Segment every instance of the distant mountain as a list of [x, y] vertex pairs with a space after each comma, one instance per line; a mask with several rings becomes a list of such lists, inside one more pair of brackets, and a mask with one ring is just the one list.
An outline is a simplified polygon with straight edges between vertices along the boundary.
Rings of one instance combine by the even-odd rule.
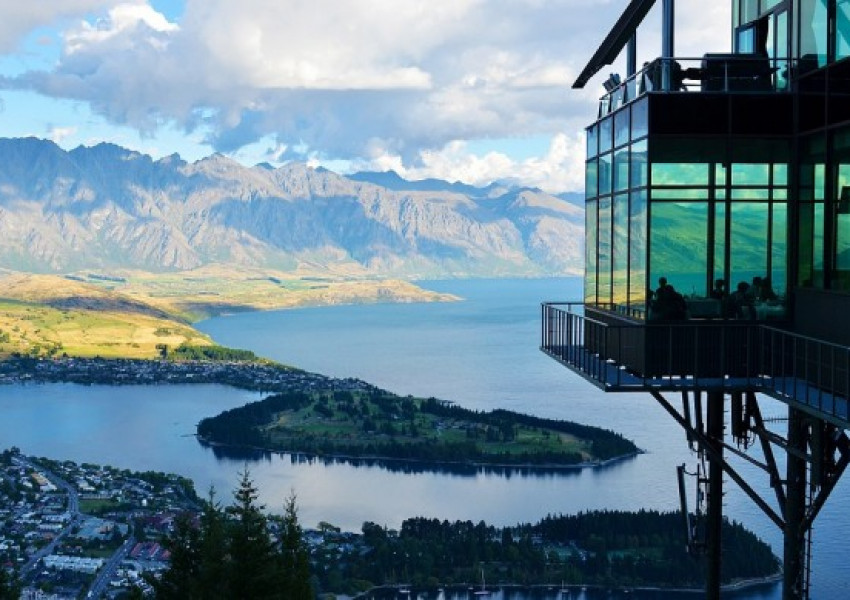
[[532, 189], [482, 188], [436, 180], [409, 182], [392, 173], [362, 173], [349, 177], [295, 163], [275, 169], [266, 163], [249, 168], [218, 154], [190, 164], [174, 155], [159, 160], [107, 143], [66, 152], [48, 140], [28, 139], [0, 139], [0, 267], [29, 272], [66, 272], [87, 269], [131, 268], [155, 271], [186, 269], [217, 263], [283, 270], [339, 270], [351, 274], [412, 278], [484, 276], [528, 276], [574, 274], [582, 270], [584, 210], [567, 200]]

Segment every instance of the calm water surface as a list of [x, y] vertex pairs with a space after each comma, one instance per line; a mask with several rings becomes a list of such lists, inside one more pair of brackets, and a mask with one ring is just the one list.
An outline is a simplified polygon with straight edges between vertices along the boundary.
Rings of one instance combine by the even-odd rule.
[[[542, 475], [457, 474], [433, 472], [399, 473], [378, 466], [358, 467], [275, 455], [247, 465], [262, 491], [261, 501], [274, 510], [293, 489], [297, 494], [302, 522], [310, 527], [322, 519], [355, 531], [367, 520], [394, 527], [409, 516], [480, 520], [506, 525], [536, 520], [548, 514], [594, 509], [677, 509], [675, 467], [683, 462], [694, 468], [696, 459], [687, 449], [683, 433], [648, 394], [605, 394], [539, 352], [539, 301], [580, 298], [580, 281], [573, 279], [535, 280], [426, 282], [424, 287], [458, 294], [466, 299], [459, 303], [350, 306], [245, 314], [208, 320], [199, 327], [225, 345], [247, 348], [285, 363], [338, 377], [357, 377], [398, 393], [440, 397], [474, 409], [504, 408], [595, 425], [624, 433], [647, 453], [604, 469]], [[191, 437], [198, 419], [258, 398], [255, 394], [218, 386], [87, 387], [61, 384], [0, 387], [2, 446], [17, 445], [30, 454], [112, 464], [124, 468], [175, 471], [194, 479], [200, 492], [213, 485], [222, 495], [230, 492], [245, 462], [217, 458]], [[813, 598], [843, 598], [850, 587], [850, 572], [844, 567], [841, 543], [850, 536], [850, 521], [843, 513], [850, 495], [846, 481], [841, 482], [819, 517], [815, 532]], [[780, 553], [781, 538], [773, 525], [731, 484], [726, 495], [726, 514], [745, 522]], [[747, 466], [741, 468], [758, 489], [767, 490], [767, 477]], [[781, 404], [764, 401], [765, 416], [783, 415]], [[747, 598], [779, 598], [777, 588], [743, 595]]]

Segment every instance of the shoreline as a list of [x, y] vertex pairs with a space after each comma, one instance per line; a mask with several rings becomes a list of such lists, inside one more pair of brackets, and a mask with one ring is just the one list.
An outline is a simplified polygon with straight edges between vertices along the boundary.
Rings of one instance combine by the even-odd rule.
[[[216, 384], [261, 393], [271, 393], [293, 391], [375, 391], [377, 387], [358, 379], [338, 379], [274, 363], [222, 361], [171, 361], [139, 359], [23, 358], [0, 360], [0, 385], [60, 383], [115, 386], [142, 385]], [[223, 444], [197, 436], [199, 443], [225, 450], [298, 455], [324, 460], [339, 460], [349, 462], [378, 462], [388, 465], [423, 465], [431, 470], [450, 469], [486, 469], [547, 473], [577, 471], [585, 469], [602, 469], [643, 454], [642, 450], [600, 461], [588, 461], [570, 464], [548, 463], [511, 463], [472, 461], [433, 461], [410, 458], [337, 454], [320, 455], [307, 452]]]
[[[499, 584], [487, 585], [486, 589], [490, 593], [497, 591], [510, 593], [525, 592], [536, 594], [556, 594], [562, 598], [564, 590], [570, 595], [589, 591], [626, 594], [634, 593], [673, 594], [691, 594], [695, 596], [703, 596], [705, 592], [704, 588], [688, 587], [667, 587], [647, 585], [642, 586], [587, 584], [519, 584], [505, 583]], [[408, 598], [415, 598], [418, 593], [439, 595], [440, 591], [455, 594], [467, 593], [472, 589], [480, 589], [480, 583], [463, 583], [434, 587], [419, 587], [405, 584], [376, 586], [353, 596], [336, 596], [340, 598], [348, 597], [354, 600], [365, 600], [372, 598], [372, 594], [392, 594], [393, 599], [398, 594], [406, 594]], [[721, 593], [739, 592], [761, 587], [781, 584], [783, 577], [782, 572], [769, 576], [746, 579], [721, 585]]]
[[511, 470], [536, 472], [542, 474], [565, 471], [576, 471], [586, 469], [599, 469], [608, 467], [620, 462], [634, 458], [646, 452], [640, 449], [634, 452], [602, 461], [570, 464], [546, 463], [489, 463], [477, 461], [430, 461], [411, 458], [389, 457], [366, 455], [327, 454], [323, 455], [296, 450], [273, 449], [255, 446], [242, 446], [211, 441], [195, 433], [199, 443], [214, 448], [230, 449], [269, 454], [299, 456], [317, 460], [338, 460], [353, 463], [361, 461], [391, 464], [431, 466], [437, 470], [441, 467], [451, 468], [490, 469], [507, 471]]

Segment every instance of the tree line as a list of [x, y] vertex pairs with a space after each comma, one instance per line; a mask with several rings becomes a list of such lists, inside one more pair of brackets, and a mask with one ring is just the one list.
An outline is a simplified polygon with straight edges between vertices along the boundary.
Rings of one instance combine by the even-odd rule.
[[[362, 527], [362, 547], [355, 545], [342, 554], [315, 554], [313, 561], [320, 589], [335, 592], [356, 593], [377, 585], [410, 585], [421, 588], [478, 584], [482, 570], [488, 584], [569, 584], [617, 586], [701, 587], [705, 584], [704, 560], [686, 552], [681, 513], [642, 510], [638, 512], [598, 511], [569, 516], [550, 516], [537, 523], [498, 528], [479, 522], [417, 518], [405, 520], [397, 532], [367, 521]], [[758, 578], [776, 575], [780, 563], [767, 545], [740, 525], [726, 520], [723, 525], [723, 579], [725, 583], [742, 578]]]

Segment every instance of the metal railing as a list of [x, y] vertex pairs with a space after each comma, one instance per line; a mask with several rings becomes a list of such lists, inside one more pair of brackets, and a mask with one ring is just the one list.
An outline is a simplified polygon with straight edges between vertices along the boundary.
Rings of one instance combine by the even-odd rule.
[[632, 76], [622, 80], [619, 75], [612, 73], [603, 84], [607, 93], [599, 100], [599, 118], [650, 92], [662, 92], [667, 93], [694, 92], [757, 93], [789, 91], [789, 82], [795, 71], [793, 64], [786, 58], [776, 58], [751, 54], [707, 54], [699, 58], [687, 57], [659, 58], [647, 63]]
[[821, 413], [837, 423], [845, 425], [850, 421], [848, 402], [850, 395], [850, 348], [826, 342], [755, 322], [721, 321], [611, 324], [585, 315], [583, 302], [549, 303], [542, 304], [541, 350], [607, 391], [680, 390], [758, 391]]

